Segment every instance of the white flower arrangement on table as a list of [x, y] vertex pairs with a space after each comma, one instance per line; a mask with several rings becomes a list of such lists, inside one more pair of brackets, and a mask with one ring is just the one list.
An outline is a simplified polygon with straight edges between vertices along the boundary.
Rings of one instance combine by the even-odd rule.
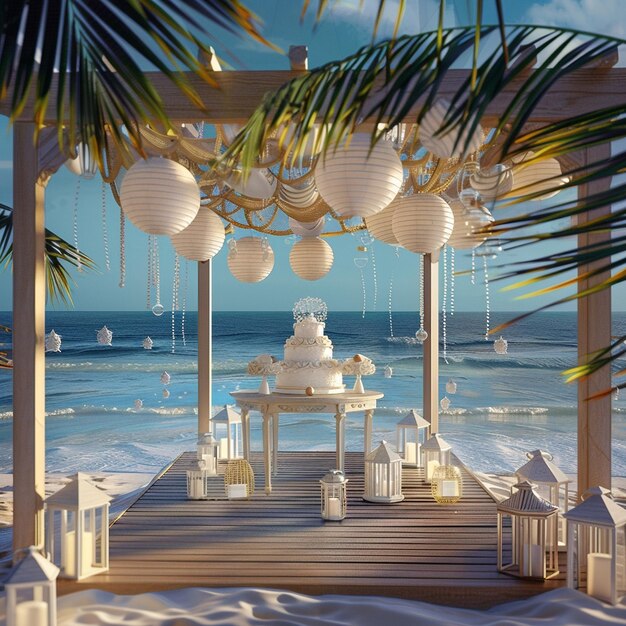
[[375, 374], [376, 368], [374, 363], [368, 358], [360, 354], [356, 354], [351, 358], [344, 361], [342, 365], [342, 375], [352, 375], [357, 376], [353, 390], [356, 393], [364, 393], [365, 391], [361, 379], [362, 376]]
[[249, 362], [247, 368], [248, 374], [255, 376], [262, 376], [262, 380], [258, 392], [265, 395], [271, 394], [267, 380], [267, 376], [275, 375], [280, 372], [282, 365], [276, 358], [268, 354], [258, 355], [254, 360]]

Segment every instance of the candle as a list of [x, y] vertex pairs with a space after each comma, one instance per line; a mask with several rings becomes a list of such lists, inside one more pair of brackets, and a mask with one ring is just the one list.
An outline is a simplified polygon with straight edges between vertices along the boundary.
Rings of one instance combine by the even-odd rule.
[[62, 548], [62, 561], [61, 559], [63, 575], [67, 577], [76, 577], [76, 535], [75, 531], [68, 531], [65, 535]]
[[203, 454], [201, 460], [204, 464], [204, 468], [209, 474], [214, 475], [217, 473], [216, 466], [216, 462], [215, 457], [211, 454]]
[[587, 556], [587, 593], [596, 598], [608, 602], [612, 602], [612, 587], [611, 583], [612, 575], [612, 559], [610, 555], [599, 553], [589, 553]]
[[416, 448], [416, 443], [412, 442], [407, 442], [405, 445], [405, 463], [415, 464], [417, 459]]
[[219, 443], [219, 458], [222, 459], [227, 459], [229, 458], [228, 449], [228, 439], [226, 438], [220, 438]]
[[246, 484], [234, 484], [228, 486], [228, 499], [235, 499], [246, 498], [248, 497], [247, 492], [247, 488]]
[[42, 601], [26, 601], [18, 604], [17, 603], [15, 615], [15, 626], [48, 626], [48, 604]]
[[333, 519], [341, 519], [341, 512], [340, 499], [336, 497], [329, 497], [328, 500], [328, 518], [332, 520]]
[[523, 544], [523, 560], [522, 575], [525, 576], [540, 578], [544, 578], [544, 568], [545, 552], [541, 545], [537, 544]]
[[93, 566], [94, 550], [94, 534], [90, 531], [83, 531], [82, 537], [81, 556], [81, 564], [82, 566], [81, 577], [89, 574]]
[[439, 466], [439, 462], [436, 460], [430, 460], [427, 465], [426, 472], [426, 480], [429, 481], [431, 480], [435, 469]]
[[458, 497], [458, 484], [456, 480], [443, 480], [441, 484], [441, 497]]

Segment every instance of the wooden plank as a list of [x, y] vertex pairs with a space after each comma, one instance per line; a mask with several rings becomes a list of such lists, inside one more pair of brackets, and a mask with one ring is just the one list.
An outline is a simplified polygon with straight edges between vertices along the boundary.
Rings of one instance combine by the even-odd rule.
[[45, 496], [45, 360], [44, 351], [46, 287], [45, 276], [45, 251], [44, 184], [38, 180], [38, 151], [34, 141], [34, 124], [19, 122], [14, 125], [13, 156], [13, 309], [13, 456], [14, 491], [13, 552], [31, 545], [43, 545], [43, 503]]
[[[611, 448], [612, 394], [591, 400], [592, 396], [611, 387], [611, 367], [607, 365], [589, 377], [578, 382], [578, 500], [589, 487], [600, 485], [611, 489]], [[589, 354], [607, 347], [611, 344], [611, 289], [604, 290], [578, 299], [578, 351], [579, 363], [585, 363]], [[588, 278], [584, 276], [610, 262], [606, 260], [579, 267], [578, 294], [611, 277], [608, 270]], [[584, 202], [585, 197], [609, 188], [612, 179], [608, 178], [578, 186], [579, 201]], [[611, 230], [578, 235], [578, 248], [611, 241]], [[611, 153], [610, 143], [585, 149], [583, 154], [586, 164], [609, 158]], [[611, 214], [611, 206], [606, 206], [580, 215], [579, 224]]]

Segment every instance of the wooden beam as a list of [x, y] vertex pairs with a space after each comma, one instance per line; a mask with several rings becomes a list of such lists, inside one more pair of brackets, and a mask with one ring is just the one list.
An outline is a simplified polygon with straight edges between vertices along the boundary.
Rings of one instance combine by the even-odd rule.
[[34, 123], [17, 122], [14, 126], [13, 153], [13, 351], [13, 458], [14, 494], [13, 551], [33, 545], [43, 546], [44, 534], [43, 506], [45, 495], [45, 358], [44, 349], [46, 288], [45, 271], [45, 249], [44, 186], [39, 179], [38, 150], [34, 142]]
[[[578, 383], [578, 499], [588, 488], [600, 485], [611, 489], [611, 438], [612, 404], [611, 394], [592, 400], [588, 399], [596, 393], [607, 390], [611, 385], [611, 369], [608, 365]], [[590, 353], [608, 347], [611, 343], [611, 289], [606, 289], [578, 300], [578, 351], [579, 363], [584, 363]], [[611, 178], [578, 186], [579, 201], [583, 202], [586, 196], [603, 191], [611, 185]], [[589, 148], [583, 153], [587, 164], [610, 157], [610, 143]], [[611, 231], [587, 234], [578, 235], [578, 247], [610, 241]], [[588, 289], [609, 278], [611, 272], [602, 272], [596, 276], [579, 279], [578, 288], [579, 293]], [[579, 224], [611, 213], [611, 205], [579, 215]], [[602, 266], [606, 261], [588, 264], [579, 268], [579, 277]]]
[[431, 423], [431, 435], [439, 432], [438, 425], [439, 391], [439, 257], [427, 253], [424, 257], [424, 294], [423, 298], [424, 316], [424, 328], [429, 335], [423, 345], [423, 408], [424, 418]]
[[[161, 97], [167, 112], [173, 122], [244, 123], [248, 118], [266, 93], [274, 91], [289, 80], [302, 75], [302, 71], [234, 71], [230, 72], [215, 72], [214, 77], [220, 88], [214, 89], [193, 73], [185, 73], [184, 77], [199, 94], [206, 110], [201, 110], [186, 99], [172, 82], [158, 72], [146, 72], [147, 77]], [[571, 116], [612, 106], [622, 106], [626, 98], [626, 68], [615, 68], [600, 72], [596, 69], [580, 69], [564, 77], [546, 93], [534, 111], [531, 122], [553, 122]], [[494, 125], [528, 76], [511, 82], [500, 95], [490, 103], [482, 120], [487, 127]], [[462, 86], [469, 76], [468, 70], [450, 70], [442, 82], [438, 92], [441, 97], [450, 99]], [[59, 80], [55, 77], [52, 84], [48, 110], [44, 121], [47, 125], [56, 123], [56, 96]], [[18, 119], [30, 122], [33, 118], [33, 103], [31, 99]], [[11, 92], [0, 103], [0, 114], [10, 114]], [[418, 99], [410, 109], [406, 119], [413, 119], [422, 106], [423, 99]], [[37, 79], [34, 75], [32, 83], [36, 84]], [[382, 89], [383, 78], [379, 82]]]
[[209, 432], [212, 406], [212, 371], [211, 367], [212, 355], [212, 304], [211, 300], [212, 276], [212, 260], [198, 263], [198, 402], [198, 434]]

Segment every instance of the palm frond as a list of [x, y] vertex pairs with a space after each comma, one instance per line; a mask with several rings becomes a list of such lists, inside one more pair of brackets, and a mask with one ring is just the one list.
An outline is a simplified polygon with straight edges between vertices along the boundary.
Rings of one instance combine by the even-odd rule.
[[[30, 0], [13, 0], [0, 4], [0, 100], [10, 99], [11, 120], [18, 118], [31, 100], [34, 104], [33, 121], [41, 126], [51, 100], [55, 102], [60, 147], [72, 155], [79, 137], [89, 145], [94, 155], [101, 159], [109, 137], [125, 153], [129, 148], [123, 138], [120, 123], [124, 125], [133, 145], [141, 151], [141, 137], [137, 127], [151, 120], [169, 127], [163, 101], [142, 69], [148, 64], [166, 75], [182, 93], [200, 108], [202, 103], [197, 93], [181, 76], [179, 69], [191, 70], [207, 82], [214, 83], [211, 75], [196, 56], [197, 49], [209, 54], [210, 29], [216, 26], [231, 32], [244, 34], [269, 45], [260, 33], [258, 18], [238, 0], [136, 0], [132, 2], [125, 0], [67, 0], [63, 2], [34, 3]], [[58, 89], [55, 95], [51, 91], [54, 76], [58, 77]], [[69, 131], [67, 141], [63, 136], [63, 127]]]
[[[45, 234], [46, 276], [48, 297], [53, 301], [68, 305], [72, 305], [71, 287], [74, 282], [65, 264], [89, 270], [94, 270], [96, 266], [93, 260], [83, 252], [78, 250], [71, 244], [47, 228]], [[10, 266], [12, 255], [12, 221], [13, 211], [11, 207], [0, 203], [0, 262]]]

